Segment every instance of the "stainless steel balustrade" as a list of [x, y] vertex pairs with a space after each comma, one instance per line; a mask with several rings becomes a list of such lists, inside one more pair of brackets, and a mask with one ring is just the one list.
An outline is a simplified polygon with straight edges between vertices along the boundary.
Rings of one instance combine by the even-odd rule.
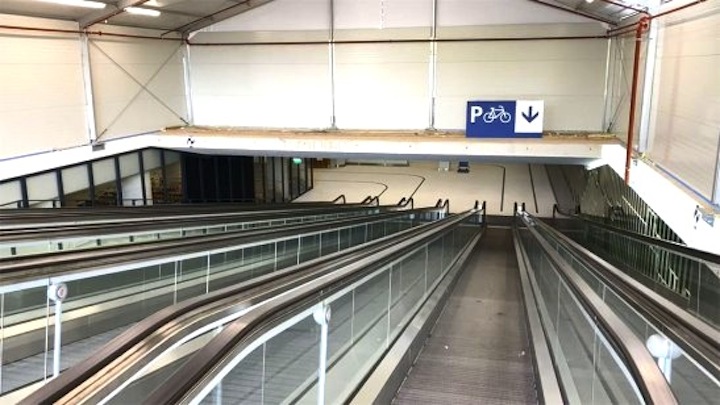
[[616, 228], [578, 217], [574, 217], [576, 225], [575, 229], [567, 231], [568, 235], [581, 244], [587, 247], [654, 291], [720, 329], [720, 257], [682, 245]]
[[[536, 229], [547, 238], [548, 243], [560, 254], [597, 293], [603, 300], [624, 322], [640, 340], [653, 347], [660, 343], [671, 349], [670, 357], [657, 358], [658, 362], [675, 395], [681, 403], [706, 404], [715, 403], [720, 391], [720, 331], [689, 312], [662, 297], [608, 264], [597, 263], [609, 275], [605, 275], [578, 255], [584, 249], [535, 218]], [[630, 289], [623, 289], [621, 284], [611, 287], [609, 276], [615, 277]], [[660, 309], [646, 308], [649, 304]], [[630, 295], [635, 290], [638, 294]]]
[[526, 228], [520, 229], [521, 243], [527, 255], [530, 270], [529, 275], [545, 331], [555, 361], [558, 379], [563, 389], [564, 400], [569, 403], [656, 403], [671, 404], [677, 401], [667, 382], [641, 340], [637, 338], [592, 286], [586, 283], [563, 257], [557, 253], [536, 229], [534, 220], [525, 217]]
[[[384, 252], [339, 269], [325, 277], [317, 279], [278, 299], [260, 305], [228, 325], [206, 345], [187, 361], [174, 364], [171, 370], [180, 370], [167, 381], [160, 383], [148, 375], [154, 389], [160, 385], [167, 388], [143, 399], [149, 403], [197, 403], [214, 400], [219, 397], [230, 402], [263, 398], [269, 402], [291, 401], [339, 403], [347, 399], [412, 317], [422, 303], [480, 228], [476, 226], [455, 226], [461, 222], [475, 220], [473, 213], [447, 219], [443, 228], [434, 230], [432, 235], [421, 235], [398, 242]], [[116, 401], [123, 402], [139, 397], [121, 392]], [[139, 391], [148, 386], [140, 383], [135, 386]], [[193, 380], [193, 373], [202, 375], [201, 380]], [[174, 388], [191, 390], [179, 393]]]
[[[99, 402], [101, 397], [96, 397], [109, 388], [99, 388], [103, 383], [117, 386], [126, 384], [126, 373], [131, 375], [151, 361], [155, 364], [156, 350], [162, 351], [169, 345], [177, 346], [186, 340], [193, 339], [187, 345], [181, 346], [181, 351], [198, 342], [200, 338], [192, 339], [198, 334], [216, 328], [218, 319], [227, 316], [232, 320], [268, 299], [280, 299], [308, 281], [325, 278], [333, 273], [339, 265], [354, 265], [363, 258], [374, 258], [390, 243], [410, 237], [444, 225], [438, 221], [423, 226], [406, 230], [392, 236], [319, 259], [289, 269], [283, 272], [277, 272], [264, 276], [265, 281], [257, 278], [236, 287], [232, 287], [201, 297], [189, 300], [154, 315], [128, 330], [124, 335], [90, 358], [65, 372], [27, 400], [33, 403], [41, 402], [88, 401], [92, 403]], [[447, 255], [429, 256], [431, 261], [449, 259]], [[442, 248], [442, 243], [450, 243], [453, 239], [448, 237], [434, 244]], [[179, 316], [178, 320], [169, 323], [170, 317]], [[188, 328], [190, 331], [182, 331], [177, 328]], [[361, 305], [358, 295], [357, 308]], [[226, 310], [220, 310], [220, 306], [226, 306]], [[134, 401], [125, 397], [125, 401]]]
[[[104, 383], [91, 377], [83, 389], [68, 387], [60, 397], [39, 392], [24, 403], [190, 403], [257, 402], [340, 403], [351, 399], [356, 387], [375, 366], [463, 252], [480, 228], [466, 223], [474, 220], [473, 213], [449, 218], [422, 230], [406, 231], [407, 238], [378, 242], [376, 252], [358, 248], [345, 257], [345, 264], [315, 274], [272, 293], [276, 287], [262, 286], [253, 294], [212, 301], [215, 309], [201, 311], [204, 315], [177, 310], [175, 322], [159, 322], [121, 357], [116, 357], [128, 335], [103, 350], [116, 354], [103, 360], [104, 368], [93, 371], [97, 376], [109, 371]], [[525, 264], [529, 264], [528, 278], [534, 286], [539, 315], [549, 341], [565, 403], [675, 403], [676, 399], [665, 379], [640, 341], [602, 299], [530, 223], [529, 228], [520, 230]], [[170, 347], [163, 346], [164, 356], [154, 357], [133, 370], [137, 379], [111, 382], [112, 398], [92, 396], [106, 390], [100, 386], [115, 378], [111, 371], [133, 363], [177, 333]], [[71, 369], [47, 386], [62, 386], [63, 379], [81, 380], [92, 368], [92, 357], [78, 370]], [[212, 317], [195, 328], [196, 316]]]
[[[296, 230], [268, 240], [253, 239], [251, 235], [232, 243], [232, 238], [224, 236], [211, 237], [219, 240], [209, 251], [191, 247], [149, 259], [140, 254], [134, 258], [123, 255], [105, 263], [98, 259], [89, 268], [81, 263], [73, 265], [71, 273], [63, 273], [59, 268], [47, 267], [47, 275], [29, 274], [30, 279], [6, 281], [0, 287], [0, 320], [3, 326], [0, 377], [3, 393], [33, 381], [49, 377], [78, 359], [62, 353], [85, 344], [92, 335], [94, 348], [110, 339], [128, 325], [140, 320], [166, 306], [240, 282], [380, 237], [417, 224], [424, 211], [409, 211], [395, 214], [383, 214], [370, 218], [353, 218], [327, 223], [289, 227]], [[65, 284], [70, 295], [59, 304], [47, 298], [47, 288]], [[56, 335], [62, 337], [61, 350], [54, 351]], [[177, 242], [159, 242], [170, 246]]]

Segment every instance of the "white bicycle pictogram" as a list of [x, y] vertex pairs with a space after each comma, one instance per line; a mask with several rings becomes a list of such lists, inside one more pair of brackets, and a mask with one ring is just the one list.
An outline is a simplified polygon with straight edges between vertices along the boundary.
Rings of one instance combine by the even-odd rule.
[[490, 111], [486, 112], [482, 116], [484, 122], [489, 124], [493, 122], [498, 119], [503, 123], [509, 123], [512, 118], [511, 114], [505, 110], [503, 105], [496, 107], [491, 107]]

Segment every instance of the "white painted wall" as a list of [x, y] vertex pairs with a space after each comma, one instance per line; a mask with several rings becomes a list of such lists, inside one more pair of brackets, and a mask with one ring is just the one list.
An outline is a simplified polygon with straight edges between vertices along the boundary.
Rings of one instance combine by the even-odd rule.
[[[183, 42], [170, 40], [166, 41], [105, 36], [91, 36], [89, 42], [91, 73], [92, 74], [97, 133], [100, 140], [158, 130], [166, 127], [184, 125], [187, 117], [185, 97], [182, 52]], [[159, 36], [161, 31], [142, 30], [117, 27], [103, 27], [103, 31], [117, 33], [154, 36]]]
[[[53, 34], [1, 29], [0, 34], [0, 159], [42, 151], [64, 148], [86, 143], [88, 138], [85, 123], [85, 100], [83, 87], [79, 36], [75, 34]], [[34, 18], [0, 15], [0, 24], [5, 25], [38, 27], [74, 30], [78, 28], [76, 23]]]
[[656, 68], [656, 83], [652, 106], [653, 120], [650, 124], [651, 140], [648, 157], [677, 177], [708, 200], [712, 198], [713, 185], [720, 138], [720, 2], [710, 1], [660, 19], [660, 38], [662, 46], [659, 51]]
[[[192, 101], [196, 125], [211, 125], [283, 128], [328, 128], [334, 106], [337, 127], [341, 129], [402, 129], [421, 130], [430, 127], [430, 108], [433, 85], [437, 88], [436, 129], [462, 130], [465, 125], [465, 103], [471, 99], [506, 99], [529, 98], [546, 100], [546, 128], [553, 130], [599, 130], [602, 124], [606, 45], [605, 40], [442, 43], [438, 45], [437, 83], [433, 84], [431, 72], [432, 46], [428, 43], [338, 44], [334, 47], [335, 92], [331, 89], [330, 47], [326, 45], [237, 45], [241, 43], [303, 41], [328, 41], [330, 34], [329, 0], [309, 0], [302, 3], [290, 0], [277, 0], [207, 28], [192, 37], [194, 43], [236, 43], [228, 46], [193, 46], [191, 51]], [[437, 0], [438, 38], [487, 38], [529, 36], [600, 35], [605, 32], [601, 25], [581, 17], [522, 0]], [[334, 5], [335, 39], [339, 41], [366, 40], [429, 39], [433, 19], [432, 0], [336, 0]]]
[[[607, 41], [599, 39], [585, 40], [523, 41], [440, 43], [438, 47], [437, 94], [436, 127], [443, 129], [465, 129], [465, 107], [468, 100], [497, 100], [534, 99], [545, 100], [545, 129], [561, 131], [600, 131], [604, 105], [604, 84]], [[586, 25], [577, 26], [580, 32], [586, 31]], [[497, 27], [499, 33], [507, 27]]]
[[[51, 33], [0, 29], [0, 139], [0, 159], [85, 145], [90, 142], [86, 113], [86, 99], [83, 78], [81, 38], [78, 34]], [[108, 36], [90, 36], [89, 47], [96, 124], [100, 140], [158, 130], [170, 126], [184, 125], [187, 116], [183, 72], [181, 42], [124, 38]], [[76, 23], [56, 20], [0, 15], [0, 24], [16, 26], [70, 30], [79, 30]], [[103, 26], [102, 32], [159, 36], [160, 32]]]
[[336, 90], [335, 94], [337, 122], [338, 128], [361, 129], [423, 129], [428, 127], [429, 89], [428, 83], [429, 67], [429, 44], [374, 44], [352, 45], [343, 44], [336, 46]]
[[191, 74], [193, 111], [196, 125], [267, 127], [322, 128], [329, 126], [331, 113], [330, 100], [329, 60], [326, 45], [267, 46], [191, 47]]
[[[720, 254], [720, 216], [714, 215], [714, 227], [696, 217], [696, 209], [698, 205], [697, 197], [652, 166], [640, 161], [633, 165], [630, 185], [637, 193], [670, 227], [689, 246], [717, 254]], [[603, 150], [603, 161], [610, 165], [619, 176], [624, 176], [625, 156], [625, 149], [618, 145], [604, 145]]]

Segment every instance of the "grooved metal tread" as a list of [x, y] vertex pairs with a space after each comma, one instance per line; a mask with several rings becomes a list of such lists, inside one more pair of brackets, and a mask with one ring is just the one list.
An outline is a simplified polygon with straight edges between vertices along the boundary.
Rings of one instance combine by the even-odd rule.
[[489, 228], [478, 248], [472, 254], [430, 336], [416, 362], [397, 394], [394, 404], [537, 403], [534, 377], [521, 297], [520, 282], [510, 229]]

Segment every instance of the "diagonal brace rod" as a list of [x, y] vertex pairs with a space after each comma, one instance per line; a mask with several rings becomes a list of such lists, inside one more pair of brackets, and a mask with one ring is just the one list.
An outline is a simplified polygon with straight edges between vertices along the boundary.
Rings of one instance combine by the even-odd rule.
[[165, 103], [154, 93], [147, 87], [157, 76], [176, 54], [183, 44], [180, 44], [163, 62], [148, 80], [144, 84], [137, 79], [120, 64], [109, 55], [98, 45], [91, 41], [90, 44], [101, 53], [107, 57], [111, 62], [128, 76], [134, 82], [142, 88], [135, 94], [123, 109], [98, 136], [99, 138], [106, 133], [124, 114], [127, 110], [144, 91], [148, 93], [152, 98], [187, 125], [190, 125], [184, 118]]

